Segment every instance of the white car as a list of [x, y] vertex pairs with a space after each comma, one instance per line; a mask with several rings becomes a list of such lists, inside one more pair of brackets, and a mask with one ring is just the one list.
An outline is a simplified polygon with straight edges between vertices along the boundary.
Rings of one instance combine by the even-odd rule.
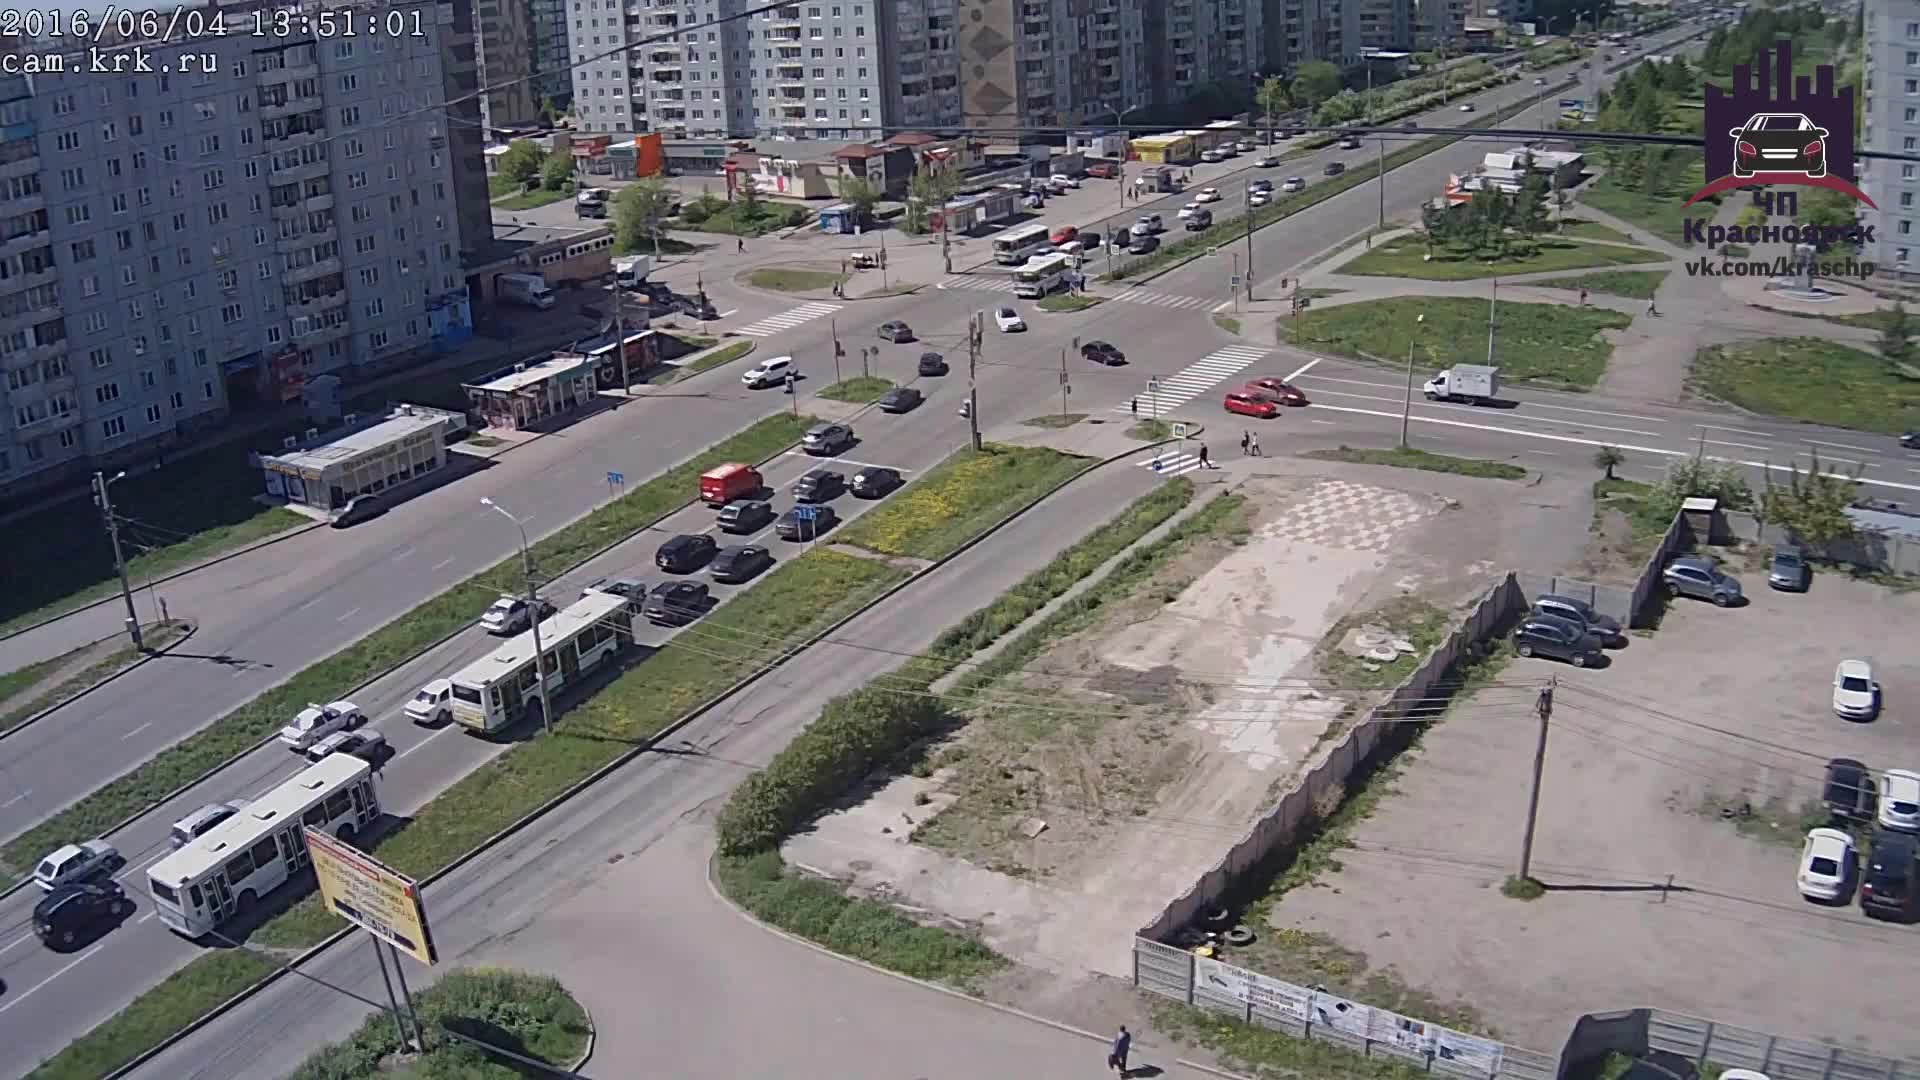
[[1020, 315], [1012, 307], [999, 307], [995, 313], [995, 320], [997, 328], [1002, 332], [1019, 332], [1026, 330], [1026, 325]]
[[1260, 168], [1276, 168], [1280, 163], [1280, 158], [1276, 156], [1268, 156], [1258, 159], [1254, 164]]
[[1176, 213], [1176, 217], [1181, 220], [1185, 220], [1190, 218], [1201, 209], [1199, 202], [1190, 202], [1182, 206]]
[[751, 389], [780, 384], [791, 374], [797, 375], [798, 371], [794, 358], [790, 355], [775, 357], [765, 360], [741, 375], [742, 384]]
[[1890, 770], [1883, 774], [1878, 803], [1877, 822], [1885, 828], [1908, 832], [1920, 831], [1920, 773], [1907, 770]]
[[50, 891], [62, 885], [85, 880], [102, 873], [110, 873], [126, 863], [115, 847], [104, 840], [94, 839], [78, 844], [65, 845], [46, 856], [37, 866], [34, 873], [34, 880], [41, 889]]
[[1085, 249], [1082, 240], [1076, 239], [1054, 247], [1055, 254], [1070, 256], [1077, 256]]
[[1256, 190], [1249, 193], [1248, 202], [1251, 207], [1259, 207], [1268, 205], [1271, 201], [1271, 196], [1268, 192], [1261, 190]]
[[1471, 113], [1475, 111], [1475, 106], [1470, 103], [1463, 103], [1457, 107], [1459, 111], [1465, 113]]
[[1209, 187], [1201, 190], [1195, 197], [1195, 203], [1207, 203], [1219, 201], [1221, 198], [1221, 194], [1217, 188]]
[[340, 731], [352, 730], [366, 723], [366, 716], [358, 706], [349, 701], [342, 700], [325, 705], [311, 704], [300, 712], [279, 734], [280, 741], [291, 749], [304, 752], [326, 737]]
[[[503, 594], [483, 613], [479, 621], [483, 630], [493, 635], [507, 635], [521, 632], [530, 628], [533, 608], [527, 599]], [[543, 599], [540, 603], [541, 618], [550, 617], [553, 613], [552, 605]]]
[[360, 731], [339, 731], [316, 742], [307, 752], [308, 761], [318, 762], [336, 753], [347, 753], [375, 763], [379, 761], [388, 745], [384, 734], [374, 729], [368, 728]]
[[1049, 183], [1058, 188], [1071, 188], [1076, 189], [1082, 186], [1080, 180], [1069, 175], [1056, 173], [1049, 176]]
[[1236, 145], [1237, 150], [1242, 153], [1252, 153], [1257, 149], [1256, 144], [1248, 140], [1241, 140]]
[[1863, 659], [1848, 659], [1840, 662], [1836, 669], [1833, 683], [1832, 708], [1838, 716], [1848, 719], [1872, 719], [1878, 711], [1880, 687], [1874, 679], [1870, 664]]
[[404, 712], [413, 723], [425, 726], [436, 726], [451, 719], [451, 701], [452, 685], [449, 679], [434, 679], [421, 688], [405, 707]]
[[1855, 864], [1853, 841], [1845, 831], [1829, 828], [1815, 828], [1808, 832], [1803, 847], [1797, 881], [1802, 897], [1819, 901], [1833, 901], [1840, 898]]
[[1281, 186], [1281, 191], [1289, 193], [1303, 191], [1306, 185], [1306, 181], [1301, 177], [1296, 176], [1285, 179]]

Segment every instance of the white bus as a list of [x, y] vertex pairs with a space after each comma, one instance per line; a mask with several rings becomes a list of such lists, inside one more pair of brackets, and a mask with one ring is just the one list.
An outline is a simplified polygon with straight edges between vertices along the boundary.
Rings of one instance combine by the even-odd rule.
[[1011, 229], [993, 238], [993, 249], [995, 261], [1001, 265], [1020, 266], [1032, 256], [1049, 246], [1050, 229], [1044, 224], [1035, 224]]
[[1034, 258], [1014, 271], [1014, 293], [1017, 297], [1035, 299], [1045, 296], [1064, 284], [1072, 265], [1071, 259], [1064, 255], [1051, 255]]
[[201, 938], [231, 916], [241, 913], [310, 863], [302, 826], [311, 826], [349, 840], [372, 823], [381, 812], [370, 763], [349, 753], [330, 755], [249, 804], [236, 815], [148, 868], [148, 888], [160, 918], [169, 928], [189, 938]]
[[[534, 663], [534, 636], [531, 629], [508, 640], [451, 677], [453, 720], [476, 733], [493, 733], [513, 724], [525, 716], [538, 717], [540, 707], [539, 682]], [[540, 642], [545, 651], [543, 664], [549, 695], [556, 694], [633, 641], [634, 600], [591, 590], [579, 601], [540, 623]]]

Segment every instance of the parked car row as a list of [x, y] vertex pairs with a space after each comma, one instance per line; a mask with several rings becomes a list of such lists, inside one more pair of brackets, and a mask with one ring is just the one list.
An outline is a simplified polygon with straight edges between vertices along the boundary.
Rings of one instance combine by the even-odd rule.
[[1618, 620], [1597, 611], [1586, 601], [1564, 595], [1544, 594], [1538, 597], [1513, 632], [1512, 640], [1516, 653], [1522, 657], [1540, 656], [1563, 660], [1578, 668], [1602, 663], [1607, 648], [1623, 646], [1626, 641], [1623, 626]]

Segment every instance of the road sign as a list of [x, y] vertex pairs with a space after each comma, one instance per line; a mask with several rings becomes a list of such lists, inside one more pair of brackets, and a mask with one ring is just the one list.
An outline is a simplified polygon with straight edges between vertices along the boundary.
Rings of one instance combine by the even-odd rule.
[[1157, 378], [1150, 377], [1148, 385], [1149, 392], [1157, 392], [1158, 384]]
[[1171, 427], [1172, 435], [1176, 438], [1183, 438], [1187, 437], [1189, 430], [1188, 424], [1181, 422], [1172, 422]]
[[1233, 274], [1231, 277], [1231, 286], [1238, 287], [1242, 282], [1242, 277], [1238, 274]]
[[1064, 386], [1068, 385], [1070, 373], [1063, 371], [1058, 374], [1058, 381], [1060, 385]]
[[437, 964], [437, 955], [417, 883], [324, 832], [306, 827], [305, 837], [325, 906], [335, 914], [363, 928], [427, 966]]
[[607, 474], [607, 482], [611, 485], [615, 486], [624, 485], [624, 474], [616, 471], [609, 471]]
[[796, 521], [802, 521], [811, 522], [816, 520], [818, 516], [818, 507], [804, 504], [795, 506], [792, 512]]

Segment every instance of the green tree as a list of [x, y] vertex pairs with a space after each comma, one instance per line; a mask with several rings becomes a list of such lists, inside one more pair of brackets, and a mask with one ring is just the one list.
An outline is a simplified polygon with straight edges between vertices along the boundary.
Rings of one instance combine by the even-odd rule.
[[570, 155], [549, 154], [542, 164], [540, 176], [542, 187], [552, 191], [563, 190], [574, 177], [573, 166]]
[[739, 174], [740, 178], [737, 184], [735, 204], [731, 215], [740, 232], [752, 232], [764, 211], [763, 201], [751, 177], [745, 174]]
[[1519, 191], [1515, 194], [1512, 215], [1512, 226], [1523, 237], [1532, 240], [1547, 230], [1549, 223], [1549, 201], [1551, 185], [1547, 177], [1530, 167], [1531, 155], [1525, 155], [1522, 159], [1528, 162], [1526, 174]]
[[1317, 110], [1320, 105], [1333, 97], [1341, 91], [1342, 85], [1339, 69], [1330, 62], [1316, 61], [1302, 65], [1298, 70], [1291, 89], [1291, 99], [1302, 107]]
[[1592, 461], [1594, 466], [1603, 470], [1605, 480], [1612, 481], [1616, 479], [1615, 470], [1618, 466], [1624, 464], [1626, 459], [1623, 451], [1616, 447], [1604, 444], [1595, 451]]
[[1673, 462], [1656, 488], [1652, 504], [1662, 519], [1673, 517], [1687, 498], [1701, 497], [1717, 499], [1722, 509], [1744, 511], [1755, 507], [1755, 497], [1740, 465], [1696, 456]]
[[838, 190], [839, 199], [854, 209], [856, 219], [862, 226], [871, 225], [873, 209], [880, 200], [880, 194], [867, 180], [857, 177], [848, 177], [840, 182]]
[[1903, 302], [1895, 301], [1884, 322], [1879, 347], [1881, 354], [1890, 364], [1896, 366], [1909, 364], [1914, 360], [1913, 329]]
[[1266, 121], [1269, 145], [1274, 141], [1274, 129], [1278, 116], [1290, 111], [1293, 106], [1292, 100], [1283, 81], [1278, 76], [1266, 78], [1256, 91], [1255, 100]]
[[945, 169], [930, 169], [923, 166], [915, 171], [909, 179], [907, 208], [902, 225], [908, 232], [923, 233], [928, 230], [928, 213], [931, 208], [942, 206], [950, 198], [955, 189], [954, 177]]
[[[1798, 193], [1798, 223], [1804, 226], [1812, 225], [1846, 230], [1857, 225], [1855, 202], [1851, 197], [1825, 189], [1805, 189]], [[1849, 240], [1837, 240], [1833, 246], [1844, 253], [1856, 253], [1857, 244]]]
[[515, 140], [501, 157], [498, 167], [499, 173], [516, 183], [524, 185], [539, 175], [545, 162], [546, 154], [535, 144], [527, 140]]
[[1854, 522], [1846, 512], [1858, 496], [1858, 478], [1864, 466], [1856, 466], [1851, 474], [1837, 474], [1824, 468], [1816, 452], [1811, 457], [1809, 468], [1803, 473], [1796, 467], [1789, 465], [1788, 483], [1783, 486], [1773, 481], [1771, 468], [1766, 471], [1766, 483], [1760, 501], [1760, 515], [1764, 521], [1780, 525], [1798, 540], [1817, 549], [1835, 542], [1851, 538], [1855, 532]]
[[667, 217], [673, 196], [662, 178], [656, 176], [643, 179], [619, 192], [613, 201], [612, 218], [616, 241], [622, 251], [633, 252], [640, 250], [644, 243], [658, 239], [662, 231], [661, 225]]

